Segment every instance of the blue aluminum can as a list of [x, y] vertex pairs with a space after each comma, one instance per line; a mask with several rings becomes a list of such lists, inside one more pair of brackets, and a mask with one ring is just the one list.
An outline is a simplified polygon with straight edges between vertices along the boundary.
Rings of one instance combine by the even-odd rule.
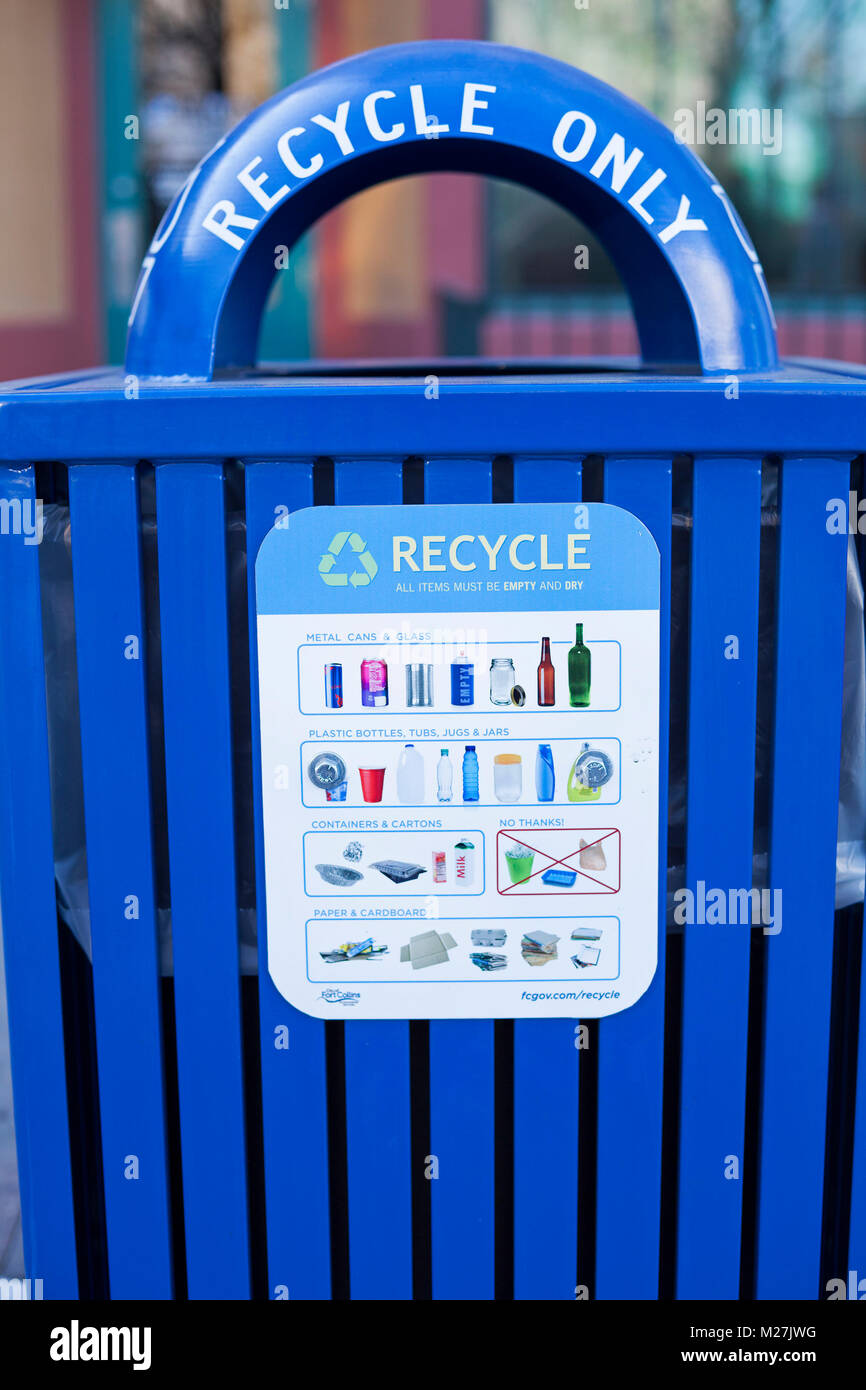
[[325, 686], [325, 705], [329, 708], [343, 708], [343, 694], [342, 667], [341, 663], [325, 664], [324, 670]]

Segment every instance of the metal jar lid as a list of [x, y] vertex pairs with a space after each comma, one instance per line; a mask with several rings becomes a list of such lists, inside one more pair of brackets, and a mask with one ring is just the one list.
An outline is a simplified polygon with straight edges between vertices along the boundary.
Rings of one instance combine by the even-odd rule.
[[512, 704], [518, 707], [525, 705], [526, 699], [526, 693], [521, 685], [514, 685], [510, 692], [510, 697]]
[[337, 754], [331, 751], [326, 751], [316, 755], [308, 765], [307, 774], [312, 784], [319, 789], [327, 790], [345, 781], [346, 777], [346, 767], [342, 758]]
[[577, 778], [583, 785], [595, 790], [606, 784], [613, 775], [613, 764], [611, 758], [601, 750], [593, 748], [586, 744], [574, 763], [574, 771]]

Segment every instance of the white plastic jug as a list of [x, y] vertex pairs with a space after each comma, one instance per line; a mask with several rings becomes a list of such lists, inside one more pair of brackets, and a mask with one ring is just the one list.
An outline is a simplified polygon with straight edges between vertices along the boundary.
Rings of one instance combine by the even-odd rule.
[[397, 768], [397, 795], [401, 804], [410, 805], [421, 805], [424, 801], [424, 759], [414, 744], [406, 744], [401, 751]]

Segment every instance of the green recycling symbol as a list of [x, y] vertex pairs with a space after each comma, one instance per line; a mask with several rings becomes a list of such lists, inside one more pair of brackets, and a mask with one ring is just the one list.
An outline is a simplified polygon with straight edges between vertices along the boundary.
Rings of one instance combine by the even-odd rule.
[[[349, 584], [356, 588], [369, 584], [378, 572], [378, 565], [366, 547], [366, 543], [357, 532], [342, 531], [335, 534], [326, 552], [322, 555], [318, 568], [320, 576], [326, 585], [345, 586]], [[352, 567], [350, 572], [343, 560], [343, 568], [335, 569], [338, 559], [348, 545], [347, 558]]]

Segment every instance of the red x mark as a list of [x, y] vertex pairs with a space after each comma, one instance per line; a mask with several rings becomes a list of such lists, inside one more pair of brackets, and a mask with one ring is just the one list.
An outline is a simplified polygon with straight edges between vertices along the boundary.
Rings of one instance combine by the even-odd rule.
[[[599, 837], [562, 858], [554, 858], [544, 851], [527, 844], [525, 839], [519, 839], [505, 831], [499, 831], [501, 835], [517, 844], [544, 856], [549, 862], [526, 877], [508, 885], [503, 889], [498, 887], [498, 892], [503, 895], [512, 889], [525, 884], [535, 877], [558, 865], [567, 868], [574, 868], [567, 861], [618, 833], [617, 828], [612, 828]], [[578, 866], [576, 871], [580, 877], [586, 878], [597, 884], [606, 891], [612, 891], [609, 885], [587, 873]]]

